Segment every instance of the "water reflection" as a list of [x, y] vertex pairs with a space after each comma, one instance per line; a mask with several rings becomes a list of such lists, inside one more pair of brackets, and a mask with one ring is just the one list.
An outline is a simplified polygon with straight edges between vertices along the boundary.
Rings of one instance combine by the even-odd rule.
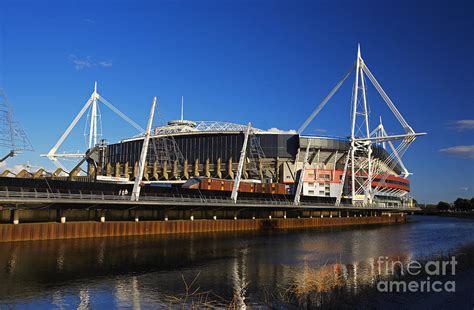
[[64, 309], [64, 302], [65, 302], [63, 298], [62, 293], [61, 291], [54, 291], [52, 295], [52, 305], [56, 307], [54, 308], [60, 309]]
[[246, 297], [248, 282], [246, 277], [247, 271], [246, 265], [247, 259], [248, 250], [249, 249], [245, 248], [241, 250], [237, 250], [237, 254], [234, 260], [232, 268], [233, 292], [233, 304], [235, 304], [237, 308], [242, 309], [246, 309]]
[[391, 275], [391, 269], [386, 271], [385, 266], [392, 267], [392, 265], [397, 266], [401, 263], [404, 268], [410, 260], [405, 256], [403, 257], [387, 257], [380, 265], [376, 259], [372, 258], [366, 261], [356, 262], [352, 264], [331, 264], [315, 267], [305, 265], [304, 268], [292, 267], [290, 272], [294, 275], [292, 281], [298, 291], [306, 291], [329, 292], [336, 287], [342, 286], [346, 287], [350, 290], [357, 291], [359, 286], [373, 285], [377, 280]]
[[115, 304], [117, 308], [125, 308], [137, 310], [141, 309], [139, 285], [138, 280], [136, 276], [132, 276], [131, 278], [127, 279], [120, 279], [115, 282], [115, 291], [114, 295], [115, 299]]
[[79, 292], [80, 303], [79, 304], [77, 307], [77, 310], [85, 310], [89, 309], [89, 304], [90, 298], [88, 289], [80, 289]]
[[[415, 217], [409, 224], [399, 225], [293, 231], [236, 233], [80, 239], [32, 242], [0, 243], [0, 303], [14, 305], [20, 308], [33, 304], [48, 307], [85, 309], [90, 308], [114, 307], [140, 309], [160, 305], [165, 306], [185, 296], [189, 302], [200, 302], [214, 298], [223, 303], [232, 303], [237, 309], [265, 304], [269, 299], [291, 287], [300, 292], [311, 289], [324, 293], [335, 287], [342, 287], [348, 291], [357, 292], [361, 286], [374, 284], [383, 272], [376, 263], [379, 256], [387, 256], [389, 261], [398, 260], [403, 262], [445, 252], [474, 240], [474, 221], [448, 218]], [[186, 296], [186, 286], [192, 282], [194, 295]]]

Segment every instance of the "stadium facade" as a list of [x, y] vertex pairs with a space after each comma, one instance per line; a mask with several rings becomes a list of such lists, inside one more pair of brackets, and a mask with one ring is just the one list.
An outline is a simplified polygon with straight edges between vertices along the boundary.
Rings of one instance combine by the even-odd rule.
[[[252, 128], [247, 146], [245, 161], [242, 173], [242, 182], [265, 183], [284, 183], [288, 194], [294, 194], [297, 182], [306, 159], [302, 195], [309, 196], [336, 198], [341, 191], [343, 197], [350, 197], [351, 178], [347, 178], [343, 181], [344, 164], [350, 148], [350, 139], [302, 135], [293, 132], [275, 131], [268, 131]], [[177, 120], [153, 130], [147, 154], [144, 182], [164, 184], [180, 184], [184, 186], [188, 180], [195, 178], [209, 178], [233, 180], [238, 169], [238, 163], [245, 137], [246, 126], [233, 123]], [[97, 173], [102, 180], [133, 180], [137, 174], [140, 156], [143, 145], [144, 137], [139, 136], [101, 147]], [[411, 204], [409, 179], [402, 177], [403, 169], [399, 164], [393, 165], [384, 164], [386, 158], [390, 156], [383, 146], [374, 144], [372, 159], [382, 172], [373, 176], [372, 187], [378, 189], [375, 199], [377, 203], [389, 206], [399, 206]], [[95, 173], [93, 166], [89, 165], [89, 174]]]

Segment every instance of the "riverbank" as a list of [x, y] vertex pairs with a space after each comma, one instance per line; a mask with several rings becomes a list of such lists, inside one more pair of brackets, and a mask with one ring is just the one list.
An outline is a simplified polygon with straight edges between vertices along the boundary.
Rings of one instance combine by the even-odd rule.
[[126, 222], [122, 221], [98, 222], [35, 223], [13, 224], [0, 224], [0, 242], [43, 240], [100, 237], [152, 235], [188, 233], [218, 232], [283, 229], [328, 227], [360, 225], [368, 225], [402, 223], [406, 223], [406, 216], [402, 213], [386, 214], [379, 216], [330, 217], [308, 218], [247, 219], [225, 220], [185, 220]]

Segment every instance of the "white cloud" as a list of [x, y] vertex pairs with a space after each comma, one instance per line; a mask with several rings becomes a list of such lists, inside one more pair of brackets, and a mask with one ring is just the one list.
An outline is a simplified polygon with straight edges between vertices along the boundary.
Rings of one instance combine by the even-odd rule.
[[296, 130], [292, 129], [288, 130], [287, 131], [283, 130], [273, 127], [267, 130], [268, 132], [279, 133], [295, 134], [297, 133]]
[[461, 132], [462, 131], [469, 130], [473, 130], [474, 128], [474, 120], [467, 119], [465, 120], [460, 120], [452, 122], [450, 124], [449, 128], [451, 128]]
[[96, 62], [92, 60], [90, 56], [88, 56], [81, 58], [73, 54], [72, 54], [68, 56], [70, 57], [69, 58], [74, 65], [75, 69], [78, 71], [88, 68], [97, 67], [109, 68], [113, 66], [111, 61], [102, 61]]
[[439, 150], [439, 152], [449, 155], [470, 159], [474, 159], [474, 145], [460, 145], [462, 146], [457, 146], [446, 148]]
[[90, 59], [90, 57], [83, 58], [81, 59], [74, 55], [70, 55], [69, 57], [70, 59], [74, 65], [75, 69], [79, 71], [85, 68], [90, 68], [94, 65], [93, 64]]
[[112, 62], [106, 61], [102, 61], [98, 63], [99, 66], [107, 68], [110, 67], [112, 67]]

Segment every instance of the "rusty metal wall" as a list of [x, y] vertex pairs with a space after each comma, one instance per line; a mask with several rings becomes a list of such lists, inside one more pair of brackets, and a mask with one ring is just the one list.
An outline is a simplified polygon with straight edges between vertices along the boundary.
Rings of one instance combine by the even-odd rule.
[[392, 214], [391, 216], [387, 216], [361, 217], [339, 217], [327, 218], [329, 217], [321, 218], [291, 218], [284, 220], [277, 220], [273, 221], [275, 226], [271, 227], [280, 228], [304, 228], [317, 227], [338, 226], [361, 225], [379, 224], [400, 223], [404, 223], [406, 220], [406, 216], [396, 215]]
[[248, 220], [244, 219], [236, 220], [198, 220], [152, 221], [132, 222], [128, 221], [106, 222], [88, 222], [48, 223], [4, 224], [0, 224], [0, 242], [38, 240], [79, 238], [120, 236], [183, 233], [208, 232], [242, 231], [247, 230], [272, 229], [305, 228], [325, 227], [330, 226], [380, 224], [397, 223], [404, 223], [407, 217], [402, 214], [394, 214], [390, 216], [386, 215], [369, 217], [352, 217], [314, 218], [264, 219]]

